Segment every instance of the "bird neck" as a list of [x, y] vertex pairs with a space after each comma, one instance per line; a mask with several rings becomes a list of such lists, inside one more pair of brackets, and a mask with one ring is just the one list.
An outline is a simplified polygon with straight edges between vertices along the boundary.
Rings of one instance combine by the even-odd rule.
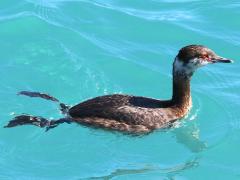
[[191, 106], [191, 94], [190, 83], [191, 77], [183, 76], [179, 76], [174, 73], [173, 74], [173, 90], [172, 101], [173, 105], [174, 105], [181, 108], [185, 109], [189, 109]]

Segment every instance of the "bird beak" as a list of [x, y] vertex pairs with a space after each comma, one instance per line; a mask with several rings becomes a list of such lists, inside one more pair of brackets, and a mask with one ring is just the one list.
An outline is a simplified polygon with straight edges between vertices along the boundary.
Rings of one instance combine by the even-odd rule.
[[218, 56], [216, 57], [211, 60], [213, 64], [214, 63], [233, 63], [234, 61], [229, 59]]

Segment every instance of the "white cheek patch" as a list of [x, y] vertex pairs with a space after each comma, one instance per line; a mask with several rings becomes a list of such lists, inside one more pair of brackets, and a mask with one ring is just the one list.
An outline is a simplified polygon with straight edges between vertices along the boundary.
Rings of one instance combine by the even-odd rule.
[[174, 71], [178, 73], [188, 75], [192, 75], [196, 69], [202, 66], [209, 64], [209, 62], [204, 60], [205, 59], [201, 59], [195, 58], [189, 61], [190, 62], [186, 64], [182, 61], [177, 58], [176, 57], [174, 64]]
[[197, 58], [195, 58], [191, 60], [190, 59], [189, 63], [194, 64], [195, 64], [196, 68], [204, 66], [210, 63], [210, 62], [207, 61], [207, 60], [199, 58], [200, 59]]
[[178, 72], [183, 71], [187, 68], [185, 67], [183, 62], [176, 58], [174, 62], [174, 70], [176, 71], [180, 71]]
[[194, 70], [194, 68], [186, 64], [185, 64], [181, 61], [177, 59], [174, 61], [174, 73], [180, 74], [183, 75], [190, 75]]

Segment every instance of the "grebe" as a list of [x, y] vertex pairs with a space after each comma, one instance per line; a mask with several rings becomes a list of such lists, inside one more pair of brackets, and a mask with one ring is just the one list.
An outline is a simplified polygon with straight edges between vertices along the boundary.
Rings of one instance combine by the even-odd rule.
[[62, 123], [70, 123], [74, 122], [89, 126], [131, 133], [148, 133], [156, 129], [167, 127], [177, 120], [182, 118], [187, 114], [191, 107], [192, 101], [191, 102], [190, 81], [192, 76], [196, 69], [197, 69], [208, 64], [221, 63], [230, 63], [234, 61], [219, 56], [207, 47], [200, 45], [191, 45], [181, 48], [175, 59], [173, 65], [173, 90], [172, 99], [168, 100], [161, 100], [144, 97], [118, 94], [100, 96], [80, 103], [72, 107], [70, 107], [62, 103], [57, 99], [49, 95], [43, 93], [23, 91], [18, 94], [33, 97], [38, 97], [57, 102], [59, 102], [61, 110], [65, 117], [57, 120], [49, 120], [42, 117], [28, 115], [24, 114], [16, 117], [8, 123], [5, 127], [12, 127], [29, 124], [41, 127], [46, 127], [46, 130], [53, 128]]

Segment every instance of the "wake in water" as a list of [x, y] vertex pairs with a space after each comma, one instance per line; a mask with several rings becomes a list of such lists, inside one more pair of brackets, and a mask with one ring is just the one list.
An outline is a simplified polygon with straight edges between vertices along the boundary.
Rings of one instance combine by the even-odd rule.
[[68, 115], [69, 106], [68, 106], [63, 103], [62, 103], [56, 98], [47, 94], [36, 92], [22, 91], [17, 94], [19, 95], [24, 95], [30, 97], [37, 97], [41, 98], [55, 102], [59, 103], [61, 113], [66, 116], [66, 117], [55, 120], [49, 120], [39, 116], [34, 116], [25, 114], [14, 117], [13, 120], [9, 121], [9, 123], [3, 128], [9, 128], [18, 126], [23, 125], [32, 125], [44, 128], [46, 127], [46, 131], [48, 131], [48, 130], [56, 127], [60, 124], [65, 123], [71, 124], [72, 120]]

